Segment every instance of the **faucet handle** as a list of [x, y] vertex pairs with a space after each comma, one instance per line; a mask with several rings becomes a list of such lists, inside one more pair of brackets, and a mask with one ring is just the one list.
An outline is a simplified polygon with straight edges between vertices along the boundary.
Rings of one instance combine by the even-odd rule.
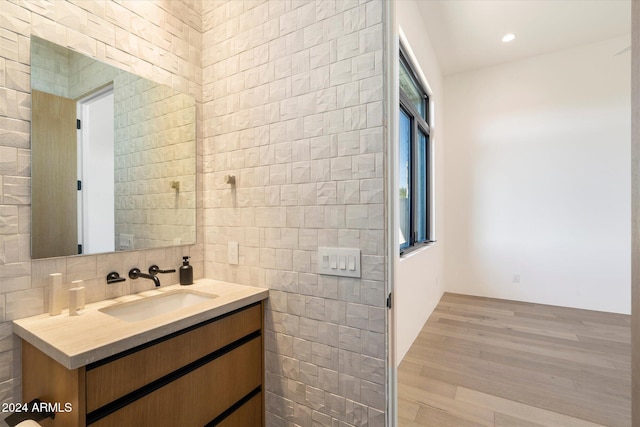
[[112, 272], [111, 272], [106, 276], [107, 284], [117, 283], [118, 282], [122, 282], [126, 280], [124, 277], [120, 277], [119, 273], [114, 271]]
[[158, 274], [159, 273], [173, 273], [177, 271], [175, 269], [161, 270], [157, 265], [153, 265], [149, 267], [149, 274], [154, 275]]
[[137, 279], [141, 276], [138, 275], [142, 272], [137, 268], [132, 268], [129, 272], [128, 274], [129, 278], [133, 279]]

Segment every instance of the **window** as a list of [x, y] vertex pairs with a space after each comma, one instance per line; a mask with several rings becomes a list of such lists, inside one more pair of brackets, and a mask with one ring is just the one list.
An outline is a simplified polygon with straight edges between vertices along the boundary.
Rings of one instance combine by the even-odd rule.
[[401, 46], [400, 52], [399, 75], [400, 100], [399, 113], [399, 173], [400, 233], [400, 255], [432, 242], [431, 218], [432, 214], [431, 197], [431, 158], [429, 112], [429, 96], [418, 80]]

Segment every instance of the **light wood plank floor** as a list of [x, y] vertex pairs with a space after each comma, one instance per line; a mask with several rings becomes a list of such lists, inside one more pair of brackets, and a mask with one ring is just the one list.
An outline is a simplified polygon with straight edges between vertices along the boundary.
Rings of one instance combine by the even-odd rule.
[[398, 372], [399, 426], [404, 427], [460, 427], [481, 426], [510, 427], [631, 426], [631, 373], [630, 316], [452, 294], [445, 294], [400, 365]]

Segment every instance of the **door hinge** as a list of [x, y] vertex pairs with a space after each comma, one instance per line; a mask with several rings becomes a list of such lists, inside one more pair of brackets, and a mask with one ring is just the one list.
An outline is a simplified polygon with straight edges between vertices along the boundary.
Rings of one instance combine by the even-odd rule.
[[388, 309], [391, 309], [392, 307], [392, 293], [389, 293], [386, 301], [386, 305]]
[[81, 180], [77, 180], [77, 190], [80, 191], [82, 190], [82, 182]]
[[80, 130], [81, 128], [81, 120], [79, 119], [77, 119], [76, 122], [77, 129]]

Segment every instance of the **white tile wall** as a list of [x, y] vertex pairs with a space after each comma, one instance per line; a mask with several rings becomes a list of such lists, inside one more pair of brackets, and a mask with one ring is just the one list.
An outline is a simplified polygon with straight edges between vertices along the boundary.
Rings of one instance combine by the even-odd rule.
[[[195, 152], [195, 106], [189, 96], [174, 92], [166, 86], [149, 85], [147, 80], [128, 74], [121, 74], [114, 81], [114, 101], [116, 129], [115, 177], [117, 200], [115, 208], [115, 238], [123, 233], [134, 235], [134, 247], [154, 247], [171, 246], [176, 238], [182, 242], [195, 242], [195, 227], [188, 226], [196, 221], [196, 206], [195, 160], [193, 156]], [[180, 186], [178, 192], [170, 186], [176, 180]]]
[[[203, 85], [204, 117], [205, 211], [205, 268], [207, 275], [271, 288], [265, 337], [267, 380], [267, 425], [272, 426], [343, 426], [384, 425], [386, 341], [384, 263], [383, 79], [382, 1], [314, 0], [229, 1], [205, 2], [203, 28]], [[356, 246], [362, 250], [363, 279], [351, 279], [316, 275], [317, 246]], [[226, 264], [226, 243], [232, 240], [240, 243], [240, 265]], [[225, 174], [237, 175], [235, 190], [221, 180]]]

